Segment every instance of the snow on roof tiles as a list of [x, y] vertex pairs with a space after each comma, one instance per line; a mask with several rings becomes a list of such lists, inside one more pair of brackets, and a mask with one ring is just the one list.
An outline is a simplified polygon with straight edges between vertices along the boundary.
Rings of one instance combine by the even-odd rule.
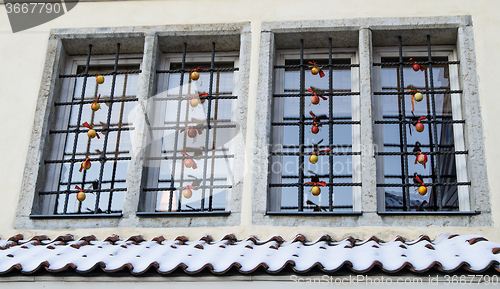
[[345, 266], [357, 273], [367, 272], [376, 266], [389, 273], [395, 273], [405, 268], [414, 272], [425, 272], [433, 267], [446, 273], [462, 268], [476, 273], [492, 267], [500, 272], [500, 244], [488, 241], [481, 236], [444, 234], [432, 241], [425, 235], [413, 241], [406, 241], [400, 237], [385, 243], [374, 237], [361, 241], [351, 237], [340, 241], [334, 241], [331, 237], [326, 235], [313, 242], [307, 242], [305, 236], [299, 235], [286, 243], [279, 235], [265, 241], [260, 241], [254, 236], [238, 242], [234, 235], [228, 235], [218, 241], [213, 241], [209, 235], [190, 242], [184, 235], [170, 241], [160, 236], [148, 241], [139, 235], [120, 241], [117, 235], [110, 236], [103, 241], [98, 241], [95, 236], [87, 236], [75, 241], [71, 235], [60, 236], [51, 241], [47, 236], [36, 236], [25, 242], [20, 234], [5, 240], [0, 240], [0, 273], [6, 273], [15, 269], [28, 274], [44, 268], [50, 272], [59, 272], [71, 267], [78, 272], [88, 272], [100, 268], [106, 272], [114, 272], [128, 267], [133, 274], [142, 274], [153, 266], [159, 273], [168, 274], [180, 267], [187, 273], [198, 273], [207, 267], [212, 273], [222, 274], [235, 267], [242, 273], [251, 273], [260, 267], [271, 273], [277, 273], [289, 265], [295, 272], [307, 272], [316, 266], [326, 272], [336, 271]]

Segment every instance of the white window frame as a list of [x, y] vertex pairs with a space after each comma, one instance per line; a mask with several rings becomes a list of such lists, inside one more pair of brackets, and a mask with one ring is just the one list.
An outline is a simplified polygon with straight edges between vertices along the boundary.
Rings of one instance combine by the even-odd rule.
[[[432, 46], [432, 57], [448, 57], [448, 61], [457, 61], [458, 59], [456, 46], [443, 45], [441, 46]], [[468, 182], [467, 167], [467, 156], [463, 154], [455, 154], [455, 158], [457, 178], [457, 182]], [[454, 151], [465, 151], [465, 143], [464, 124], [453, 123], [454, 145]], [[459, 211], [471, 211], [469, 186], [457, 186], [458, 194]], [[398, 57], [398, 47], [379, 47], [373, 49], [373, 62], [380, 63], [382, 57]], [[462, 105], [461, 100], [462, 94], [451, 93], [452, 111], [452, 120], [463, 120], [462, 113]], [[415, 46], [405, 46], [402, 54], [404, 59], [411, 57], [428, 57], [427, 48]], [[460, 78], [457, 65], [449, 65], [449, 72], [450, 90], [460, 90]], [[375, 145], [381, 153], [384, 149], [383, 142], [383, 125], [375, 125], [374, 129], [375, 139]], [[376, 172], [377, 178], [377, 183], [385, 183], [384, 162], [384, 156], [377, 156], [377, 168]], [[373, 66], [373, 85], [374, 91], [381, 91], [381, 66]], [[379, 96], [373, 96], [374, 119], [382, 119], [382, 98]], [[385, 204], [385, 187], [377, 187], [377, 199], [378, 211], [386, 211]]]
[[[350, 59], [352, 64], [359, 64], [359, 53], [357, 49], [332, 49], [332, 59]], [[276, 65], [285, 65], [285, 61], [291, 59], [295, 60], [301, 58], [297, 49], [288, 49], [286, 50], [278, 50], [275, 57]], [[304, 59], [329, 59], [329, 49], [305, 49], [303, 55]], [[284, 79], [285, 69], [274, 69], [274, 93], [280, 94], [284, 93]], [[284, 98], [273, 98], [272, 113], [272, 122], [283, 122], [283, 109], [276, 111], [276, 107], [283, 107]], [[352, 121], [361, 121], [360, 108], [360, 95], [351, 95], [351, 109]], [[361, 183], [361, 171], [354, 169], [360, 167], [361, 159], [361, 155], [352, 155], [352, 183]], [[352, 124], [352, 152], [359, 152], [361, 149], [360, 135], [361, 125]], [[274, 194], [268, 193], [268, 211], [277, 212], [281, 211], [281, 194]], [[361, 195], [361, 186], [352, 186], [353, 212], [361, 212], [362, 208]], [[359, 67], [351, 67], [351, 91], [355, 92], [359, 91]], [[277, 144], [276, 140], [282, 144], [283, 126], [273, 126], [272, 137], [274, 143], [269, 144], [273, 146]], [[281, 174], [274, 174], [270, 169], [270, 183], [282, 183]], [[307, 193], [304, 197], [304, 202], [307, 201]], [[334, 200], [334, 193], [332, 196], [332, 203]]]

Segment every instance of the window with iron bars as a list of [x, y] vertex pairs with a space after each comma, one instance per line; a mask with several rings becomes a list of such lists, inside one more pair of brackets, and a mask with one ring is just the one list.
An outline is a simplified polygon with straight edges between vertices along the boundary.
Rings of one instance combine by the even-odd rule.
[[466, 163], [467, 150], [465, 150], [461, 98], [456, 47], [450, 46], [432, 46], [432, 38], [427, 34], [427, 43], [420, 43], [426, 46], [406, 46], [404, 37], [398, 37], [399, 47], [376, 48], [374, 54], [374, 108], [378, 198], [380, 212], [439, 211], [470, 211], [469, 188], [470, 183], [467, 178]]
[[270, 175], [268, 213], [323, 213], [360, 211], [360, 199], [361, 177], [359, 169], [360, 159], [360, 136], [359, 67], [356, 49], [332, 49], [332, 38], [328, 38], [328, 48], [318, 49], [304, 49], [304, 40], [300, 38], [300, 48], [292, 50], [278, 50], [275, 68], [275, 93], [273, 97], [272, 135], [269, 168]]
[[47, 157], [42, 164], [45, 168], [46, 181], [42, 190], [38, 192], [40, 201], [35, 203], [31, 217], [57, 215], [77, 216], [102, 215], [121, 215], [124, 194], [126, 190], [125, 182], [131, 147], [130, 132], [133, 128], [131, 113], [137, 101], [136, 95], [142, 57], [132, 55], [120, 56], [120, 44], [116, 43], [116, 55], [92, 55], [92, 45], [88, 46], [87, 58], [77, 57], [69, 58], [66, 62], [65, 74], [58, 76], [63, 80], [59, 99], [54, 102], [55, 111], [50, 132], [50, 150]]
[[[239, 132], [239, 124], [233, 120], [238, 113], [235, 102], [238, 98], [233, 92], [238, 80], [238, 52], [216, 52], [216, 45], [214, 41], [211, 53], [188, 52], [188, 44], [184, 43], [183, 54], [170, 53], [162, 55], [161, 69], [157, 71], [158, 82], [156, 94], [150, 100], [152, 104], [151, 133], [149, 137], [141, 200], [139, 206], [139, 212], [152, 213], [178, 213], [211, 212], [221, 214], [229, 214], [226, 203], [234, 181], [233, 173], [234, 147], [232, 140]], [[199, 74], [193, 78], [193, 73]]]

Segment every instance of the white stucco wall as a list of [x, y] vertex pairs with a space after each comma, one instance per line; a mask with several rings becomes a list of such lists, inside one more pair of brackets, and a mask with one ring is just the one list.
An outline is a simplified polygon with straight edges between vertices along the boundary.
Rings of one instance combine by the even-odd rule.
[[[496, 127], [497, 77], [495, 64], [500, 63], [500, 56], [495, 53], [500, 45], [497, 34], [500, 24], [497, 13], [500, 9], [500, 1], [443, 0], [439, 1], [424, 0], [416, 1], [373, 0], [272, 1], [256, 0], [252, 1], [230, 0], [192, 1], [171, 0], [167, 1], [113, 1], [81, 2], [67, 14], [40, 26], [13, 35], [4, 5], [0, 5], [0, 95], [2, 102], [0, 109], [0, 192], [1, 196], [0, 209], [2, 220], [0, 224], [0, 238], [7, 238], [17, 233], [23, 233], [26, 239], [34, 235], [45, 234], [52, 238], [69, 232], [77, 237], [93, 234], [102, 240], [113, 233], [125, 237], [140, 233], [148, 239], [162, 234], [168, 239], [183, 234], [194, 240], [208, 233], [216, 239], [232, 232], [240, 239], [254, 234], [263, 240], [277, 234], [289, 239], [299, 233], [313, 239], [327, 233], [337, 239], [350, 235], [360, 238], [376, 235], [383, 240], [399, 235], [413, 239], [424, 233], [434, 238], [443, 231], [462, 234], [479, 234], [500, 243], [500, 202], [496, 194], [500, 184], [500, 180], [497, 176], [500, 166], [496, 160], [500, 155], [497, 151], [500, 135]], [[267, 21], [330, 19], [372, 17], [406, 17], [451, 16], [471, 14], [473, 23], [480, 97], [486, 143], [485, 148], [494, 223], [493, 227], [363, 227], [346, 228], [259, 226], [252, 225], [252, 188], [245, 184], [242, 201], [241, 225], [233, 227], [161, 228], [114, 228], [63, 230], [19, 230], [14, 228], [15, 215], [20, 192], [25, 161], [29, 143], [50, 29], [59, 28], [103, 27], [235, 22], [250, 21], [252, 29], [252, 49], [249, 92], [247, 141], [246, 150], [247, 154], [246, 169], [251, 172], [253, 146], [251, 141], [254, 135], [254, 120], [259, 71], [259, 46], [261, 23]], [[248, 185], [252, 179], [252, 174], [247, 174], [244, 179]]]

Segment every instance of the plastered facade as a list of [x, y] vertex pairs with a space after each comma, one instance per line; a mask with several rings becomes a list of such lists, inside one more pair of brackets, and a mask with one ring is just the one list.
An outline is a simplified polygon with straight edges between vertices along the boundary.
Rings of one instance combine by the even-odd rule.
[[[20, 232], [27, 238], [43, 233], [51, 238], [68, 232], [76, 237], [93, 234], [102, 239], [112, 234], [123, 236], [142, 234], [146, 239], [161, 235], [170, 239], [182, 234], [193, 240], [209, 233], [216, 239], [232, 232], [240, 239], [254, 234], [263, 240], [277, 234], [288, 240], [300, 232], [312, 240], [326, 233], [338, 239], [348, 236], [362, 239], [375, 235], [384, 240], [400, 235], [410, 239], [425, 233], [433, 239], [442, 232], [465, 234], [479, 234], [499, 243], [500, 204], [496, 196], [500, 181], [496, 176], [500, 168], [496, 161], [499, 156], [496, 147], [500, 140], [500, 135], [496, 129], [496, 66], [500, 57], [493, 53], [500, 45], [495, 33], [500, 25], [495, 13], [500, 6], [496, 1], [422, 1], [416, 4], [412, 1], [344, 1], [320, 1], [312, 4], [308, 1], [251, 1], [113, 1], [81, 2], [68, 14], [35, 28], [14, 34], [11, 31], [4, 5], [0, 5], [0, 55], [1, 74], [0, 92], [3, 102], [0, 112], [2, 140], [0, 144], [1, 158], [4, 164], [0, 170], [3, 200], [0, 204], [3, 220], [0, 224], [0, 238], [6, 238]], [[21, 201], [26, 164], [31, 158], [31, 152], [39, 153], [31, 142], [34, 123], [44, 122], [43, 118], [36, 118], [36, 109], [46, 111], [38, 101], [45, 69], [52, 66], [57, 62], [48, 62], [52, 47], [56, 50], [58, 42], [50, 37], [51, 29], [70, 29], [71, 33], [92, 33], [92, 27], [117, 27], [108, 32], [125, 32], [145, 39], [144, 49], [154, 49], [154, 38], [151, 32], [159, 28], [190, 31], [209, 23], [221, 23], [227, 27], [243, 21], [248, 22], [248, 28], [240, 33], [247, 35], [244, 45], [249, 56], [245, 139], [242, 189], [238, 201], [242, 209], [231, 215], [232, 221], [202, 221], [196, 226], [189, 226], [189, 222], [181, 221], [172, 227], [167, 216], [153, 226], [141, 223], [134, 214], [135, 208], [124, 208], [124, 220], [91, 220], [96, 224], [71, 228], [71, 220], [62, 222], [58, 229], [52, 226], [27, 228], [27, 224], [15, 223], [20, 209], [30, 210], [32, 200]], [[300, 219], [282, 216], [268, 220], [262, 210], [266, 192], [252, 184], [259, 178], [254, 173], [255, 158], [254, 153], [260, 139], [255, 137], [263, 130], [261, 119], [266, 118], [258, 100], [270, 91], [265, 82], [271, 79], [263, 73], [263, 59], [272, 52], [266, 44], [272, 42], [271, 35], [273, 31], [305, 32], [332, 25], [357, 26], [361, 39], [367, 39], [372, 31], [369, 27], [388, 28], [395, 24], [403, 24], [424, 29], [436, 24], [425, 17], [440, 17], [443, 27], [457, 27], [456, 21], [471, 21], [472, 26], [462, 23], [462, 34], [473, 34], [474, 43], [458, 41], [459, 49], [473, 51], [476, 73], [464, 76], [473, 86], [462, 87], [464, 94], [476, 95], [478, 99], [471, 98], [463, 101], [478, 101], [469, 106], [481, 109], [467, 111], [466, 118], [475, 118], [469, 139], [479, 151], [470, 155], [487, 173], [477, 177], [476, 189], [487, 194], [474, 197], [473, 209], [478, 203], [483, 213], [477, 216], [458, 217], [450, 216], [436, 218], [427, 216], [380, 217], [375, 214], [376, 204], [370, 193], [375, 184], [363, 178], [363, 210], [368, 212], [360, 217], [309, 217]], [[366, 153], [361, 160], [366, 171], [374, 167], [374, 161]], [[369, 43], [359, 41], [360, 54], [369, 53]], [[363, 95], [370, 95], [370, 87], [361, 85]], [[365, 127], [363, 133], [369, 140], [370, 128]], [[145, 75], [140, 81], [151, 81], [152, 75]], [[365, 116], [369, 115], [370, 107], [365, 107]], [[460, 20], [455, 17], [471, 15]], [[145, 64], [154, 61], [144, 58]], [[137, 194], [125, 198], [137, 198]], [[362, 70], [361, 75], [371, 72]], [[358, 218], [367, 220], [358, 223]]]

